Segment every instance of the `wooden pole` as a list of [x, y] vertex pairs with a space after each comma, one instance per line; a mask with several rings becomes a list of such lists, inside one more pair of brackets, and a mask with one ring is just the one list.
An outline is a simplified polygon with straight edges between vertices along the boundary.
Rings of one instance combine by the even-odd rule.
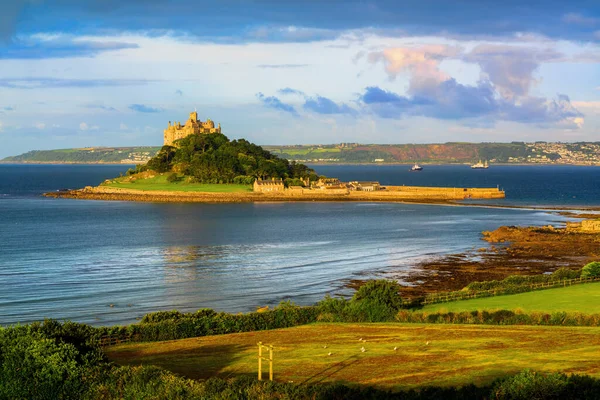
[[262, 380], [262, 342], [259, 342], [258, 345], [258, 379], [259, 381]]
[[270, 381], [273, 381], [273, 347], [271, 344], [269, 347], [269, 377]]

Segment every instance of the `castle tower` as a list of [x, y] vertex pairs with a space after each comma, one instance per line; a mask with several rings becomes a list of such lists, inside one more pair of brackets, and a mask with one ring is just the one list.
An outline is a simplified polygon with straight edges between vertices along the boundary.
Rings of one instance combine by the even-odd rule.
[[189, 119], [194, 122], [197, 122], [198, 120], [198, 115], [196, 111], [192, 112], [191, 111]]

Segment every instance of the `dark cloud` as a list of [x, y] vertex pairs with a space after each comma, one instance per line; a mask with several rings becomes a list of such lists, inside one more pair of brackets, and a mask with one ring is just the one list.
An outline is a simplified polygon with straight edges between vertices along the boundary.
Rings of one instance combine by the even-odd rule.
[[[292, 0], [288, 1], [265, 0], [250, 2], [235, 0], [220, 0], [216, 6], [213, 1], [203, 0], [192, 3], [186, 0], [161, 1], [157, 0], [86, 0], [37, 1], [7, 0], [0, 2], [0, 35], [5, 39], [12, 36], [40, 32], [76, 32], [80, 34], [92, 34], [128, 31], [151, 32], [181, 32], [203, 40], [241, 42], [300, 42], [330, 40], [345, 35], [351, 30], [363, 30], [370, 33], [413, 36], [437, 34], [466, 37], [493, 36], [511, 36], [517, 33], [538, 33], [549, 37], [577, 40], [599, 40], [593, 36], [600, 10], [599, 1], [585, 0], [569, 2], [561, 0], [533, 1], [509, 0], [501, 2], [486, 0], [457, 3], [444, 0], [408, 0], [400, 2], [393, 0], [330, 0], [325, 2]], [[198, 23], [198, 16], [202, 15], [202, 23]]]
[[183, 92], [182, 91], [178, 89], [178, 90], [175, 91], [175, 94], [179, 96], [183, 96]]
[[144, 85], [154, 81], [149, 80], [119, 79], [66, 79], [46, 77], [18, 77], [14, 78], [0, 78], [0, 87], [8, 88], [25, 89], [66, 88], [84, 88], [101, 87], [124, 86], [131, 86]]
[[56, 58], [79, 57], [92, 57], [102, 52], [125, 49], [138, 48], [138, 44], [113, 41], [85, 41], [75, 40], [71, 37], [60, 37], [41, 40], [38, 36], [25, 40], [17, 40], [4, 47], [0, 47], [0, 59], [39, 59]]
[[317, 96], [308, 98], [304, 103], [303, 108], [310, 111], [321, 114], [340, 114], [357, 115], [357, 111], [347, 105], [342, 103], [338, 104], [331, 100], [327, 98], [317, 95]]
[[10, 106], [5, 106], [7, 107], [3, 107], [2, 110], [5, 111], [14, 111], [14, 107]]
[[271, 96], [266, 96], [262, 93], [258, 92], [256, 95], [259, 100], [267, 107], [279, 110], [290, 113], [290, 114], [297, 115], [296, 109], [291, 105], [281, 102], [277, 97]]
[[286, 88], [280, 89], [277, 91], [279, 94], [286, 95], [296, 95], [305, 96], [305, 93], [302, 91], [287, 87]]
[[133, 104], [128, 107], [128, 108], [134, 111], [144, 113], [158, 113], [163, 111], [164, 110], [160, 108], [156, 108], [148, 106], [141, 104]]
[[369, 111], [383, 118], [402, 118], [406, 116], [422, 116], [440, 119], [476, 119], [484, 122], [488, 125], [493, 121], [501, 120], [536, 124], [540, 126], [551, 126], [555, 124], [565, 124], [575, 127], [580, 126], [575, 118], [582, 118], [583, 114], [572, 105], [568, 96], [560, 95], [554, 100], [525, 96], [518, 99], [506, 99], [499, 95], [490, 81], [484, 80], [479, 82], [475, 85], [462, 85], [451, 78], [438, 84], [432, 96], [430, 92], [423, 96], [416, 95], [408, 97], [384, 90], [378, 87], [367, 87], [358, 100], [366, 108], [362, 111]]

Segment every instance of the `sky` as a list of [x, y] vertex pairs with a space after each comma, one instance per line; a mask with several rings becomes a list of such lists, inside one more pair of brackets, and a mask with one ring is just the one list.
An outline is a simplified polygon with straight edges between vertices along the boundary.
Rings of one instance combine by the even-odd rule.
[[600, 1], [480, 1], [256, 0], [183, 1], [175, 0], [0, 0], [0, 158], [33, 150], [96, 146], [162, 146], [163, 131], [171, 120], [184, 123], [191, 111], [197, 110], [201, 120], [209, 118], [222, 125], [223, 132], [231, 139], [245, 138], [258, 144], [405, 143], [545, 141], [600, 141]]

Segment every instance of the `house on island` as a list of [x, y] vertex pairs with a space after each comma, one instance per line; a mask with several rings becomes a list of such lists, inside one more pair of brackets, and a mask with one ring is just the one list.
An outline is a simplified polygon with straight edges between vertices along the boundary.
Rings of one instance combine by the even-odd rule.
[[351, 181], [350, 183], [349, 181], [349, 186], [350, 190], [363, 191], [374, 191], [381, 190], [381, 187], [378, 181]]
[[270, 180], [265, 180], [257, 179], [254, 181], [253, 190], [255, 192], [283, 192], [285, 189], [284, 184], [282, 179], [273, 178]]

